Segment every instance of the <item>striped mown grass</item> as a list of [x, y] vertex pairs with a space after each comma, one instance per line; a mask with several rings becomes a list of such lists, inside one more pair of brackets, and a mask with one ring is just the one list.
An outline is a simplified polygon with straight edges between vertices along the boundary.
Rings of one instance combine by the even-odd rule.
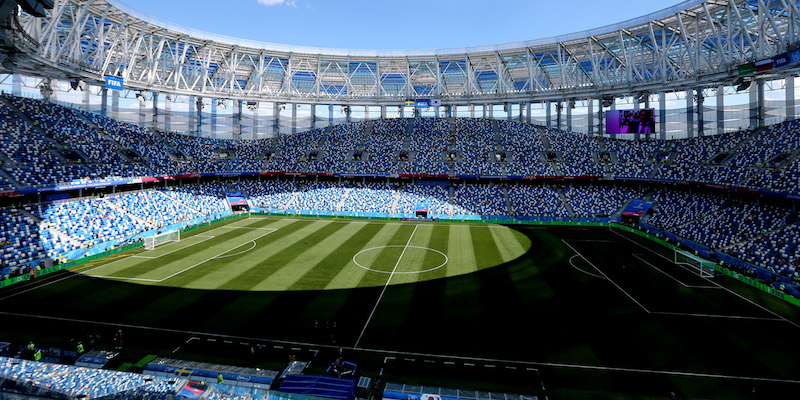
[[530, 246], [530, 240], [519, 232], [500, 225], [475, 225], [265, 218], [253, 217], [219, 225], [176, 242], [164, 244], [151, 251], [135, 251], [122, 258], [116, 258], [83, 271], [88, 276], [144, 284], [208, 290], [266, 291], [342, 289], [413, 283], [472, 273], [510, 261], [523, 255]]

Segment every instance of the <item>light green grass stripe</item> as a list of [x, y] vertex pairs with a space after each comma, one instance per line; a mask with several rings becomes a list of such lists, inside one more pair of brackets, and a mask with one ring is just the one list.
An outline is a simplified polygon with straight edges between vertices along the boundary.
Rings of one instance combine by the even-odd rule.
[[[334, 276], [326, 286], [325, 289], [343, 289], [355, 287], [367, 273], [376, 274], [375, 272], [371, 272], [359, 267], [351, 260], [350, 260], [344, 268], [335, 276]], [[387, 245], [397, 231], [404, 225], [398, 224], [386, 224], [363, 248], [368, 248]], [[363, 249], [354, 249], [357, 252]], [[387, 273], [386, 278], [389, 278]]]
[[526, 252], [526, 247], [521, 244], [520, 241], [525, 236], [515, 231], [505, 227], [497, 227], [499, 228], [488, 229], [494, 239], [503, 262], [507, 262], [517, 258]]
[[[288, 235], [272, 240], [269, 235], [257, 242], [257, 246], [252, 250], [239, 256], [225, 259], [212, 260], [207, 267], [204, 274], [192, 282], [183, 284], [183, 287], [202, 289], [218, 289], [271, 256], [302, 241], [307, 236], [328, 225], [330, 221], [316, 221], [310, 222], [302, 221], [284, 220], [287, 225], [291, 223], [307, 223], [307, 225]], [[268, 266], [258, 266], [264, 271], [265, 275], [270, 274], [274, 271]], [[236, 288], [228, 288], [234, 290]]]
[[[412, 272], [419, 271], [426, 266], [424, 263], [428, 250], [408, 247], [399, 261], [396, 272]], [[412, 239], [408, 244], [411, 246], [428, 247], [429, 242], [433, 233], [434, 227], [426, 225], [419, 225], [416, 230]], [[419, 273], [413, 274], [395, 274], [390, 283], [392, 285], [417, 282], [423, 275]]]
[[475, 272], [478, 270], [478, 266], [472, 242], [470, 226], [452, 225], [450, 228], [448, 248], [445, 252], [448, 256], [449, 260], [447, 267], [447, 275], [451, 276]]
[[256, 285], [252, 290], [286, 290], [303, 277], [306, 273], [325, 261], [326, 256], [339, 247], [344, 245], [364, 226], [357, 224], [349, 224], [347, 225], [305, 251], [285, 266], [276, 271], [261, 282]]

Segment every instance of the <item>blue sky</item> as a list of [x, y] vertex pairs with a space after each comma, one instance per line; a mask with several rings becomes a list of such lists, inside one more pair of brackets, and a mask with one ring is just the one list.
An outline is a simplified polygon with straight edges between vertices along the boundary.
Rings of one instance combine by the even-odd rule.
[[174, 23], [219, 34], [274, 43], [319, 47], [362, 49], [428, 49], [486, 45], [542, 38], [599, 27], [644, 15], [683, 2], [678, 0], [564, 0], [556, 1], [526, 0], [406, 0], [402, 1], [364, 0], [121, 0], [135, 9]]

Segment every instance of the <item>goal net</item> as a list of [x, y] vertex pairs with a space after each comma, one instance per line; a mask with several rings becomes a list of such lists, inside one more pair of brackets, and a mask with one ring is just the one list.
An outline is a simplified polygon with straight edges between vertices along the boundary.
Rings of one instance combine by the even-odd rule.
[[682, 266], [687, 267], [691, 270], [695, 271], [702, 277], [713, 277], [716, 264], [701, 257], [692, 254], [686, 251], [675, 249], [674, 263]]
[[175, 230], [144, 238], [144, 248], [147, 250], [153, 250], [158, 245], [170, 242], [176, 241], [180, 241], [180, 231]]

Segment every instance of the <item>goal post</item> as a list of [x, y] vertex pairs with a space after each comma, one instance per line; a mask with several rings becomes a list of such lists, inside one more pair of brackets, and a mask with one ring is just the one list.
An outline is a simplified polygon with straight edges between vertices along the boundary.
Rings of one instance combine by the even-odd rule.
[[180, 230], [175, 230], [151, 236], [149, 236], [144, 238], [144, 248], [147, 250], [154, 250], [156, 246], [169, 242], [180, 241]]
[[712, 278], [716, 269], [716, 265], [715, 263], [698, 256], [692, 254], [686, 251], [675, 248], [674, 255], [674, 264], [691, 267], [692, 270], [697, 272], [701, 277]]

